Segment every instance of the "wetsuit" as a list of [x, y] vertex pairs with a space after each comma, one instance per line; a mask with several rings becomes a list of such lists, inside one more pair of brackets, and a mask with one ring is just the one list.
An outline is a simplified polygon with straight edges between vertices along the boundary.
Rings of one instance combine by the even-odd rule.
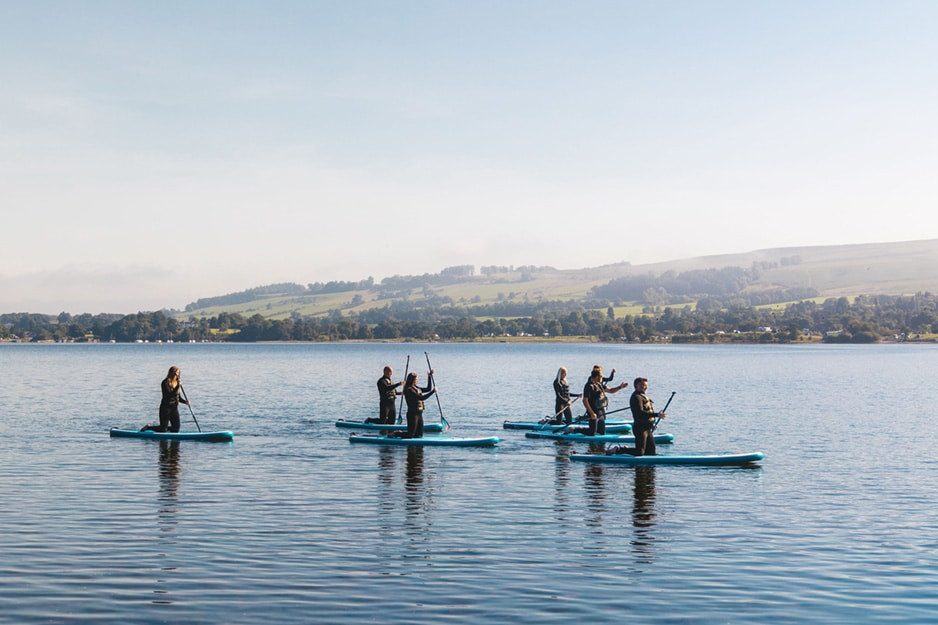
[[587, 434], [591, 436], [605, 434], [605, 413], [608, 402], [603, 383], [589, 383], [584, 390], [584, 394], [595, 417], [590, 419]]
[[589, 416], [588, 427], [584, 428], [580, 427], [566, 429], [564, 433], [581, 433], [590, 436], [601, 435], [605, 435], [605, 412], [608, 401], [605, 391], [605, 387], [603, 383], [595, 383], [591, 381], [585, 385], [582, 395], [588, 403], [591, 410], [595, 418]]
[[565, 378], [563, 380], [555, 379], [553, 385], [555, 396], [555, 406], [554, 423], [558, 423], [564, 422], [568, 425], [572, 423], [572, 411], [570, 405], [571, 398], [569, 384]]
[[397, 395], [396, 388], [402, 384], [401, 382], [395, 383], [387, 376], [384, 376], [377, 381], [377, 386], [379, 394], [379, 415], [377, 420], [369, 418], [366, 422], [385, 424], [393, 424], [395, 420], [395, 403]]
[[407, 406], [407, 432], [404, 438], [422, 438], [424, 425], [423, 416], [424, 404], [424, 400], [432, 396], [435, 392], [432, 388], [432, 380], [430, 380], [425, 388], [421, 389], [415, 386], [407, 387], [404, 390], [404, 396]]
[[175, 388], [171, 387], [168, 379], [164, 379], [161, 384], [162, 397], [159, 409], [159, 416], [160, 422], [159, 426], [151, 427], [152, 431], [163, 432], [178, 432], [180, 428], [180, 418], [178, 408], [180, 401], [180, 392], [181, 388], [178, 383]]
[[656, 447], [654, 439], [654, 426], [657, 416], [651, 399], [636, 390], [632, 394], [630, 398], [630, 408], [633, 418], [633, 433], [635, 437], [635, 448], [631, 450], [623, 449], [624, 453], [637, 456], [648, 455], [656, 455]]

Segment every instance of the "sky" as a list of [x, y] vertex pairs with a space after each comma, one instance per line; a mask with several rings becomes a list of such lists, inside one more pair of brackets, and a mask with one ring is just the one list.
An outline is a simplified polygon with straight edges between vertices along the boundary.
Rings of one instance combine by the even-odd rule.
[[279, 282], [310, 283], [432, 273], [453, 265], [543, 265], [572, 270], [625, 261], [637, 264], [772, 248], [938, 238], [938, 36], [938, 3], [927, 0], [720, 1], [679, 0], [251, 1], [0, 1], [0, 312], [125, 313], [183, 307], [197, 299]]

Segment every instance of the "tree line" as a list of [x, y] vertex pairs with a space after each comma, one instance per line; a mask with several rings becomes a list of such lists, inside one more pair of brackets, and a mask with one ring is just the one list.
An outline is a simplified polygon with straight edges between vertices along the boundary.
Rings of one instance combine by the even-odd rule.
[[919, 337], [938, 333], [938, 298], [929, 292], [908, 296], [867, 296], [830, 298], [820, 302], [808, 300], [774, 306], [718, 306], [711, 298], [680, 306], [646, 306], [642, 313], [617, 316], [611, 303], [589, 306], [573, 302], [501, 303], [492, 305], [460, 306], [451, 304], [396, 304], [352, 315], [336, 311], [323, 317], [293, 317], [285, 319], [266, 319], [258, 313], [248, 317], [235, 313], [221, 313], [213, 317], [178, 319], [166, 311], [119, 315], [7, 313], [0, 315], [0, 340], [133, 342], [138, 341], [220, 341], [243, 342], [276, 341], [410, 340], [471, 340], [502, 337], [584, 337], [601, 341], [740, 342], [798, 342], [809, 338], [829, 342], [868, 342]]

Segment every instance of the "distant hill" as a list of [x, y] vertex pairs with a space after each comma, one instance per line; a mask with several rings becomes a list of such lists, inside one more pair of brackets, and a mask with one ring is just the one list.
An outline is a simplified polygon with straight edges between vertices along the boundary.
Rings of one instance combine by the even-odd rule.
[[[224, 313], [271, 318], [341, 316], [377, 308], [409, 306], [492, 306], [510, 310], [512, 304], [574, 301], [597, 305], [649, 304], [642, 297], [664, 297], [667, 304], [719, 296], [753, 298], [762, 293], [766, 297], [804, 299], [805, 294], [820, 298], [862, 295], [899, 295], [938, 291], [938, 239], [907, 242], [779, 248], [727, 255], [706, 256], [642, 265], [623, 263], [573, 270], [559, 270], [549, 267], [456, 266], [443, 269], [440, 273], [415, 276], [394, 276], [377, 283], [370, 278], [357, 282], [312, 283], [305, 285], [290, 283], [257, 287], [237, 293], [204, 298], [192, 303], [175, 316], [180, 319], [212, 317]], [[636, 287], [645, 284], [651, 292], [624, 300], [615, 293], [633, 293]], [[714, 293], [710, 290], [727, 291], [730, 278], [736, 293]]]

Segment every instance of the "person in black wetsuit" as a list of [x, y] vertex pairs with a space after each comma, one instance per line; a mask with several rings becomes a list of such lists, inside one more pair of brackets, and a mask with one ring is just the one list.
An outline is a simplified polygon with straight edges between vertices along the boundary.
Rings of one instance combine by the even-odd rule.
[[[616, 371], [614, 367], [608, 377], [602, 377], [602, 383], [604, 387], [608, 385], [608, 383], [612, 382], [614, 378]], [[602, 372], [602, 366], [597, 364], [593, 366], [593, 371], [600, 370], [598, 371]], [[587, 386], [590, 382], [590, 380], [587, 380]]]
[[407, 408], [407, 431], [402, 438], [422, 438], [424, 424], [423, 419], [424, 401], [435, 393], [436, 389], [433, 385], [433, 369], [428, 372], [428, 385], [422, 389], [417, 386], [418, 376], [414, 371], [408, 374], [403, 392]]
[[561, 366], [553, 383], [553, 387], [555, 394], [555, 413], [551, 421], [552, 424], [558, 424], [565, 423], [568, 425], [572, 423], [571, 398], [580, 398], [579, 394], [570, 395], [569, 383], [567, 380], [567, 369]]
[[390, 366], [385, 366], [383, 370], [383, 376], [377, 381], [377, 385], [379, 396], [379, 415], [377, 419], [373, 418], [369, 418], [364, 421], [367, 423], [393, 424], [395, 420], [395, 402], [398, 395], [396, 389], [404, 383], [402, 382], [393, 383], [392, 379], [393, 371]]
[[604, 380], [601, 367], [597, 366], [593, 368], [590, 380], [584, 388], [583, 396], [583, 403], [586, 408], [589, 421], [587, 428], [576, 428], [568, 429], [566, 433], [583, 433], [589, 436], [605, 434], [605, 414], [608, 401], [606, 394], [613, 394], [626, 387], [628, 383], [624, 382], [615, 387], [606, 387]]
[[630, 398], [630, 407], [633, 418], [633, 434], [635, 438], [635, 448], [619, 447], [608, 450], [607, 454], [619, 454], [623, 453], [635, 456], [656, 455], [656, 447], [654, 439], [654, 430], [659, 420], [667, 417], [665, 412], [655, 412], [652, 400], [646, 396], [648, 382], [646, 378], [639, 377], [634, 380], [634, 390]]
[[161, 386], [162, 399], [159, 408], [159, 418], [160, 422], [158, 426], [147, 424], [140, 431], [151, 430], [157, 432], [178, 432], [180, 428], [180, 420], [178, 408], [178, 403], [189, 404], [187, 400], [180, 397], [181, 387], [181, 370], [175, 366], [170, 366], [166, 378], [162, 381]]

